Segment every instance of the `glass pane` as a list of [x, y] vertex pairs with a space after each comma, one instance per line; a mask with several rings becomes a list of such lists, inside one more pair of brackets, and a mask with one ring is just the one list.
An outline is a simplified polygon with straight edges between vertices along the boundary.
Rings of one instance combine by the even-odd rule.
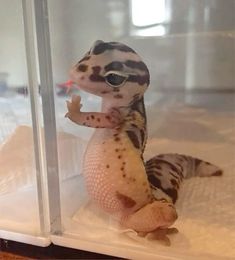
[[[37, 236], [41, 235], [38, 207], [37, 189], [36, 180], [36, 168], [35, 164], [32, 122], [27, 71], [23, 19], [23, 15], [21, 1], [15, 0], [11, 1], [1, 0], [0, 17], [1, 44], [0, 53], [0, 123], [0, 200], [0, 230], [12, 231]], [[16, 237], [10, 239], [20, 239]], [[3, 238], [7, 238], [6, 234]]]
[[[234, 255], [235, 215], [233, 197], [234, 184], [235, 128], [234, 108], [235, 94], [235, 58], [234, 54], [235, 36], [234, 1], [229, 0], [225, 3], [221, 1], [163, 1], [160, 9], [156, 11], [156, 19], [142, 24], [138, 23], [143, 17], [132, 8], [138, 8], [142, 1], [100, 0], [87, 1], [83, 0], [49, 0], [49, 11], [50, 30], [56, 109], [62, 216], [64, 236], [80, 239], [72, 245], [67, 242], [67, 246], [80, 247], [81, 240], [95, 243], [88, 249], [133, 258], [141, 254], [172, 256], [217, 256], [222, 257]], [[161, 186], [163, 197], [169, 200], [176, 197], [180, 177], [169, 178], [169, 168], [180, 175], [179, 171], [193, 175], [219, 175], [222, 168], [224, 176], [200, 178], [196, 177], [183, 181], [175, 207], [179, 217], [173, 225], [179, 230], [179, 234], [169, 235], [171, 247], [166, 249], [162, 244], [169, 243], [166, 238], [163, 242], [150, 239], [151, 235], [141, 237], [135, 232], [124, 232], [125, 227], [119, 227], [113, 218], [92, 201], [85, 188], [89, 185], [82, 174], [83, 157], [92, 134], [100, 132], [100, 143], [107, 140], [112, 130], [94, 129], [75, 124], [63, 116], [67, 113], [66, 100], [71, 100], [72, 93], [81, 96], [82, 112], [96, 112], [101, 110], [101, 97], [85, 92], [80, 89], [94, 87], [94, 76], [101, 76], [96, 88], [103, 83], [108, 92], [117, 86], [110, 87], [115, 81], [108, 84], [108, 78], [102, 74], [107, 61], [121, 61], [123, 71], [116, 76], [120, 80], [120, 75], [125, 78], [123, 89], [131, 78], [128, 71], [128, 60], [137, 59], [133, 53], [119, 51], [112, 60], [109, 55], [116, 45], [103, 45], [99, 51], [91, 48], [96, 40], [102, 40], [106, 42], [121, 42], [131, 47], [138, 53], [149, 68], [151, 78], [150, 85], [145, 95], [145, 102], [147, 117], [148, 138], [144, 158], [145, 162], [158, 154], [173, 153], [173, 156], [158, 157], [154, 159], [157, 166], [153, 169], [154, 174], [148, 171], [149, 179], [148, 185], [152, 183], [151, 193], [156, 195], [153, 186]], [[79, 87], [67, 80], [71, 66], [76, 64], [90, 50], [91, 55], [97, 55], [98, 59], [88, 58], [82, 61], [83, 67], [75, 67], [82, 72], [95, 75]], [[97, 170], [102, 168], [104, 161], [110, 158], [107, 168], [117, 164], [122, 157], [112, 155], [114, 150], [119, 149], [111, 143], [105, 156], [101, 145], [90, 164]], [[127, 215], [131, 214], [131, 198], [123, 194], [116, 193], [115, 201], [121, 201]], [[132, 174], [144, 165], [140, 158], [136, 164], [131, 156], [128, 161], [121, 162], [128, 164], [129, 170], [125, 174]], [[152, 2], [154, 9], [156, 3], [152, 1], [143, 1], [142, 14], [147, 13]], [[110, 188], [117, 189], [119, 181], [122, 182], [123, 177], [115, 177], [116, 183], [109, 181]], [[129, 151], [136, 151], [135, 135], [132, 139], [132, 146], [123, 147]], [[105, 168], [107, 179], [111, 179], [111, 174], [117, 176], [117, 170], [108, 172]], [[114, 102], [113, 107], [129, 107], [123, 103]], [[97, 146], [94, 142], [88, 153], [96, 152]], [[141, 70], [132, 65], [133, 72], [141, 74]], [[96, 192], [106, 194], [102, 188], [99, 184]], [[97, 176], [98, 172], [94, 172], [93, 181], [99, 182]], [[189, 156], [202, 159], [204, 163]], [[126, 139], [128, 132], [123, 130]], [[125, 183], [127, 191], [130, 184]], [[207, 162], [217, 165], [218, 169]], [[142, 215], [143, 222], [146, 215]], [[127, 143], [131, 140], [130, 134]], [[107, 47], [109, 51], [102, 50]]]

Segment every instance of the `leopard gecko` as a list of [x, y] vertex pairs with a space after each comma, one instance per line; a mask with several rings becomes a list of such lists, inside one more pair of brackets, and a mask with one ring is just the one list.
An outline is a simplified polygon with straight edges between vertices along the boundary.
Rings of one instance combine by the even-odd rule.
[[67, 101], [68, 112], [65, 116], [77, 124], [95, 128], [95, 132], [89, 142], [84, 156], [83, 171], [88, 194], [91, 198], [100, 208], [118, 218], [122, 226], [144, 234], [156, 232], [160, 230], [167, 230], [177, 220], [177, 214], [174, 204], [177, 200], [179, 188], [183, 179], [195, 176], [218, 176], [222, 174], [221, 169], [207, 162], [189, 156], [177, 154], [160, 154], [145, 162], [143, 157], [147, 136], [146, 115], [143, 95], [149, 85], [150, 79], [149, 70], [138, 54], [131, 48], [119, 42], [110, 42], [96, 41], [92, 47], [78, 63], [70, 71], [71, 82], [77, 84], [80, 89], [102, 98], [102, 112], [81, 112], [81, 96], [73, 96], [71, 102]]

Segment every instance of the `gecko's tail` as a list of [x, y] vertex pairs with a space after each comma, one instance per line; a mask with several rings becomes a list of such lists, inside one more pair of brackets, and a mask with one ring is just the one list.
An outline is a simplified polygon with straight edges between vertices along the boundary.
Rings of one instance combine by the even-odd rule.
[[190, 178], [196, 176], [204, 177], [217, 176], [221, 176], [223, 172], [220, 168], [208, 162], [204, 161], [200, 159], [189, 156], [177, 154], [161, 154], [152, 158], [145, 163], [146, 172], [153, 192], [154, 197], [157, 199], [165, 199], [174, 203], [175, 203], [178, 197], [178, 192], [181, 184], [184, 179]]

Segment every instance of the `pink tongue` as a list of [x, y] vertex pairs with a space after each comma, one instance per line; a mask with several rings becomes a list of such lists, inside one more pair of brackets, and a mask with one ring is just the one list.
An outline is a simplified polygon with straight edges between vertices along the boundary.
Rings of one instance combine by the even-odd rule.
[[79, 86], [71, 80], [69, 80], [65, 82], [57, 85], [60, 87], [64, 87], [68, 90], [66, 91], [69, 92], [73, 86], [74, 87], [75, 87], [79, 89]]
[[64, 83], [59, 84], [59, 86], [64, 87], [71, 88], [74, 84], [72, 80], [69, 80]]

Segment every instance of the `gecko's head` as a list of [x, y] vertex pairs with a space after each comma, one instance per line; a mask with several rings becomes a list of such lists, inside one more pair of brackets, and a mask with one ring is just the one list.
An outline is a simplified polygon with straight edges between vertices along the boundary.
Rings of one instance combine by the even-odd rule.
[[143, 95], [149, 84], [149, 72], [147, 67], [136, 52], [129, 47], [121, 43], [115, 42], [110, 42], [96, 41], [88, 53], [72, 68], [70, 73], [71, 79], [80, 88], [85, 91], [104, 98], [115, 99], [116, 101], [120, 100], [120, 103], [124, 103], [128, 102], [138, 95], [140, 97]]

